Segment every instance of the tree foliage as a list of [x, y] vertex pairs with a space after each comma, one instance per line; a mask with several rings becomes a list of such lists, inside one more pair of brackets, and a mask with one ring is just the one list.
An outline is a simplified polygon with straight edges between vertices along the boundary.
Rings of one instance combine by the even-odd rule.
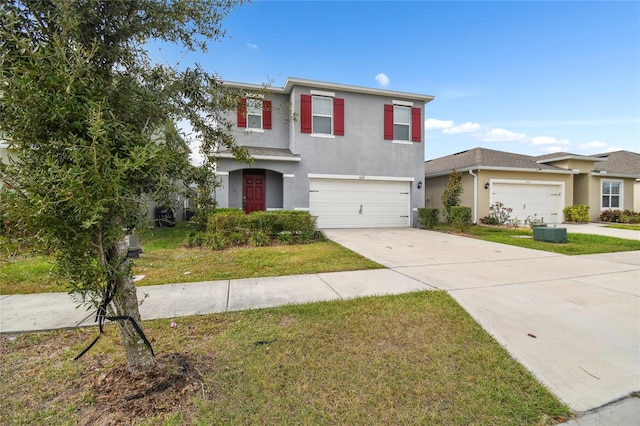
[[449, 176], [447, 187], [445, 189], [441, 198], [446, 222], [451, 222], [451, 207], [460, 205], [461, 195], [463, 191], [462, 182], [462, 175], [457, 170], [453, 169]]
[[[175, 189], [176, 179], [207, 181], [206, 170], [195, 171], [189, 164], [185, 144], [174, 123], [187, 119], [202, 141], [202, 151], [211, 152], [214, 146], [225, 146], [240, 158], [246, 160], [246, 152], [235, 146], [224, 112], [236, 106], [235, 94], [224, 91], [219, 80], [199, 67], [179, 71], [169, 66], [151, 63], [144, 45], [155, 40], [178, 43], [189, 49], [206, 49], [206, 41], [222, 37], [221, 20], [242, 1], [191, 0], [62, 0], [40, 1], [12, 0], [0, 6], [0, 41], [2, 86], [0, 90], [0, 135], [9, 142], [14, 154], [11, 164], [0, 165], [0, 177], [3, 188], [2, 200], [14, 226], [57, 255], [59, 271], [69, 280], [69, 289], [83, 301], [102, 310], [102, 316], [128, 317], [139, 323], [138, 304], [124, 237], [147, 219], [143, 193], [162, 201]], [[139, 343], [139, 337], [126, 321], [119, 321], [119, 325], [130, 370], [139, 370], [154, 366], [152, 351]]]

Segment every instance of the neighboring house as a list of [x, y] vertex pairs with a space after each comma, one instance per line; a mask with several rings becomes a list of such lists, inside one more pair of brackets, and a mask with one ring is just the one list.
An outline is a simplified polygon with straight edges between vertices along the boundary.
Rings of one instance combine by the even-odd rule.
[[565, 207], [573, 205], [590, 205], [590, 220], [596, 221], [602, 211], [609, 209], [632, 210], [638, 206], [634, 187], [640, 179], [640, 154], [627, 151], [623, 151], [587, 156], [565, 153], [557, 153], [539, 156], [529, 156], [481, 148], [477, 148], [425, 162], [426, 207], [442, 208], [441, 196], [447, 184], [450, 172], [455, 169], [463, 174], [463, 191], [461, 204], [472, 207], [474, 222], [489, 214], [490, 205], [499, 202], [512, 209], [511, 217], [524, 221], [528, 217], [543, 218], [545, 223], [561, 223], [565, 220], [562, 211]]
[[219, 207], [243, 208], [245, 212], [282, 209], [308, 211], [317, 218], [318, 228], [412, 227], [417, 225], [417, 209], [424, 206], [424, 105], [433, 100], [432, 96], [289, 78], [282, 88], [269, 88], [266, 94], [261, 86], [227, 81], [227, 86], [240, 90], [244, 95], [235, 116], [236, 144], [246, 147], [253, 158], [252, 165], [238, 163], [227, 150], [216, 154], [217, 174], [222, 184], [215, 194]]

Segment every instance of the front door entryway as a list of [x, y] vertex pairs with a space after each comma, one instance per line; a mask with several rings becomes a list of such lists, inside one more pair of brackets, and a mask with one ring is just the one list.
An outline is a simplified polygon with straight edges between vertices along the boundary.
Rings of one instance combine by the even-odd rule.
[[255, 211], [261, 211], [265, 210], [265, 178], [264, 171], [261, 172], [257, 171], [245, 171], [243, 175], [243, 209], [246, 214]]

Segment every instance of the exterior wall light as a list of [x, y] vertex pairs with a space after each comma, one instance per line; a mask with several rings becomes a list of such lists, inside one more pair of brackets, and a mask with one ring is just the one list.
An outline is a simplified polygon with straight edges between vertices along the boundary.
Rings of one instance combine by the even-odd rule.
[[417, 188], [420, 189], [422, 188], [422, 181], [419, 181], [417, 184]]
[[486, 183], [485, 183], [484, 187], [485, 189], [489, 189], [490, 185], [490, 183], [488, 182]]

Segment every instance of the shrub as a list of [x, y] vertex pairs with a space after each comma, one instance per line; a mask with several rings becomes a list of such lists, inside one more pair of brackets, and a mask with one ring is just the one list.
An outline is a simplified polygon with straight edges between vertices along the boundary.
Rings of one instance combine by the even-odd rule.
[[212, 234], [207, 234], [207, 237], [205, 241], [205, 245], [209, 248], [213, 249], [214, 250], [222, 250], [227, 247], [227, 246], [223, 237], [216, 233], [210, 233]]
[[508, 220], [506, 224], [508, 227], [517, 228], [519, 227], [522, 221], [520, 219], [516, 218], [512, 218]]
[[482, 218], [480, 220], [481, 223], [491, 225], [503, 225], [508, 223], [510, 219], [510, 215], [512, 211], [512, 208], [508, 208], [504, 206], [504, 204], [500, 202], [497, 202], [490, 206], [490, 211], [489, 215]]
[[418, 221], [421, 226], [425, 229], [433, 229], [435, 225], [437, 225], [439, 221], [439, 209], [435, 208], [418, 208]]
[[640, 222], [640, 213], [631, 211], [625, 211], [621, 216], [620, 218], [622, 223], [635, 224], [639, 224]]
[[635, 212], [627, 209], [623, 211], [617, 210], [606, 210], [601, 213], [599, 217], [599, 221], [610, 222], [622, 223], [635, 224], [640, 223], [640, 212]]
[[451, 228], [460, 232], [462, 232], [471, 224], [472, 218], [472, 210], [470, 207], [462, 206], [451, 206], [450, 212], [451, 222]]
[[454, 206], [458, 206], [460, 202], [460, 196], [463, 192], [462, 181], [462, 175], [457, 170], [453, 169], [449, 176], [449, 180], [446, 188], [443, 193], [441, 199], [444, 209], [445, 220], [450, 223], [452, 221], [450, 209]]
[[537, 225], [541, 225], [545, 224], [543, 218], [538, 218], [536, 213], [535, 215], [534, 213], [533, 217], [529, 216], [528, 215], [524, 222], [526, 226], [528, 226], [532, 228]]
[[570, 222], [589, 222], [589, 212], [590, 206], [586, 205], [572, 205], [574, 206], [569, 206], [563, 209], [563, 212], [565, 217], [565, 221]]
[[599, 216], [599, 220], [605, 222], [620, 222], [622, 212], [618, 210], [603, 210]]
[[237, 209], [225, 209], [221, 212], [219, 208], [216, 213], [210, 215], [207, 227], [207, 233], [218, 234], [224, 241], [226, 245], [239, 245], [250, 244], [258, 246], [270, 245], [276, 242], [281, 244], [304, 243], [324, 240], [324, 236], [316, 231], [316, 218], [303, 211], [285, 211], [253, 212], [248, 215]]
[[239, 208], [217, 208], [212, 211], [212, 214], [236, 214], [240, 215], [244, 214], [243, 210]]
[[257, 231], [252, 233], [250, 240], [251, 245], [259, 247], [266, 246], [270, 244], [270, 239], [268, 235], [262, 231]]

